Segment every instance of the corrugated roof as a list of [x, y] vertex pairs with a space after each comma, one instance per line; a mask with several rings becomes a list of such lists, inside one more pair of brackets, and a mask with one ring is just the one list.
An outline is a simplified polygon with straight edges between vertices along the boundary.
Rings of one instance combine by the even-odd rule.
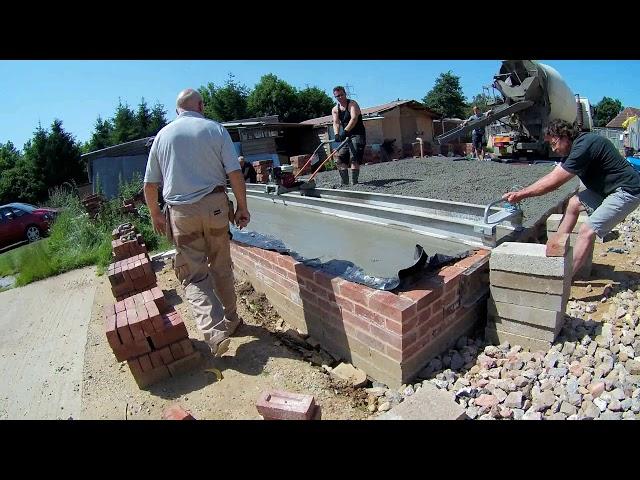
[[628, 118], [632, 116], [640, 116], [640, 109], [632, 107], [626, 107], [615, 117], [606, 125], [606, 128], [618, 128], [623, 129], [622, 123]]
[[[421, 103], [414, 100], [398, 100], [392, 102], [362, 109], [361, 110], [363, 117], [378, 115], [379, 114], [397, 107], [403, 105], [409, 104], [409, 107], [426, 111], [428, 113], [434, 117], [440, 117], [437, 113], [431, 111]], [[301, 122], [301, 124], [309, 124], [314, 126], [328, 124], [332, 123], [332, 115], [329, 115], [312, 119]]]

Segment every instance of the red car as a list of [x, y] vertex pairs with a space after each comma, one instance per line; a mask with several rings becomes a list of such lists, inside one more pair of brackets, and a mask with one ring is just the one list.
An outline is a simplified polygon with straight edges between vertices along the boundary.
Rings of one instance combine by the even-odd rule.
[[39, 208], [35, 206], [23, 203], [11, 203], [9, 204], [0, 206], [0, 249], [18, 242], [25, 241], [32, 242], [38, 240], [47, 233], [51, 224], [58, 212], [57, 210], [48, 208]]

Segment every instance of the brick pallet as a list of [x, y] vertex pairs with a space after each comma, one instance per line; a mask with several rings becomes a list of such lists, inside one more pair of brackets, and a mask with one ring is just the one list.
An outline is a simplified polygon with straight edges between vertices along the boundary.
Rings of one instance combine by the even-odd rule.
[[86, 197], [81, 201], [86, 211], [94, 218], [99, 212], [102, 206], [106, 202], [103, 196], [99, 194], [93, 194]]
[[118, 226], [112, 232], [112, 239], [115, 240], [121, 238], [121, 237], [132, 233], [137, 235], [137, 231], [136, 226], [130, 223], [126, 223]]

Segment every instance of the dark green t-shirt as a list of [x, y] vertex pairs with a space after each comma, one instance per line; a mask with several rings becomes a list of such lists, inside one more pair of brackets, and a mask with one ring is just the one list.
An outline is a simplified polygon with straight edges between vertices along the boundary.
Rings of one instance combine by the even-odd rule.
[[569, 155], [562, 165], [567, 172], [577, 175], [587, 188], [605, 197], [621, 187], [631, 195], [640, 195], [640, 176], [616, 149], [612, 142], [602, 136], [592, 133], [582, 133], [574, 141]]

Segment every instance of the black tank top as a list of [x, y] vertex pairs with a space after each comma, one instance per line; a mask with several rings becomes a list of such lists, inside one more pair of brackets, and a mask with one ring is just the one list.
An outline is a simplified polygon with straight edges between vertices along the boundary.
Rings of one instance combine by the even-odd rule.
[[[338, 107], [339, 119], [341, 124], [344, 129], [351, 119], [349, 107], [351, 100], [347, 100], [347, 105], [345, 110], [343, 111], [340, 110], [340, 106], [338, 103]], [[365, 135], [365, 129], [362, 118], [362, 114], [359, 114], [355, 127], [348, 133], [355, 135]]]

